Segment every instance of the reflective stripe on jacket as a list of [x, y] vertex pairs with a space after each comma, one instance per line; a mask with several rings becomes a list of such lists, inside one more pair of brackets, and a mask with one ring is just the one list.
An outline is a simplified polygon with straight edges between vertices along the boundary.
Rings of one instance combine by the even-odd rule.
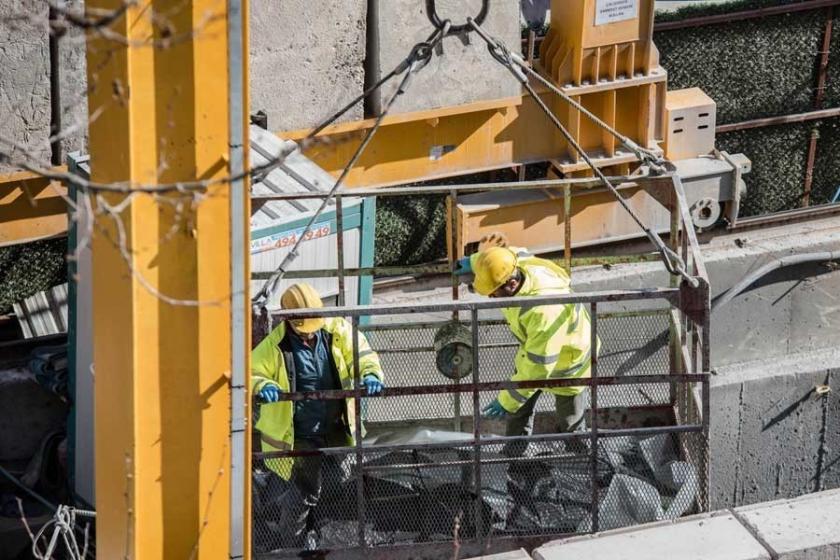
[[[286, 324], [282, 323], [251, 351], [251, 393], [256, 396], [267, 383], [275, 382], [283, 392], [290, 392], [290, 384], [282, 352], [279, 346], [286, 333]], [[293, 449], [294, 440], [294, 404], [291, 400], [261, 405], [256, 428], [260, 431], [262, 452], [268, 452]], [[336, 365], [342, 389], [348, 390], [353, 388], [353, 360], [352, 325], [342, 318], [327, 318], [324, 329], [332, 335], [331, 355]], [[359, 368], [361, 377], [371, 374], [384, 381], [378, 355], [371, 349], [365, 336], [359, 333]], [[266, 465], [284, 479], [289, 480], [294, 459], [266, 459]], [[345, 416], [349, 430], [347, 434], [347, 445], [353, 445], [352, 429], [355, 423], [353, 398], [345, 400]]]
[[[502, 312], [513, 333], [521, 343], [515, 358], [515, 373], [511, 381], [531, 381], [564, 378], [581, 378], [590, 376], [591, 352], [591, 327], [589, 313], [581, 303], [512, 308], [504, 308]], [[570, 279], [565, 269], [550, 261], [531, 256], [520, 250], [518, 266], [523, 274], [523, 284], [518, 293], [517, 297], [559, 295], [570, 293]], [[516, 412], [538, 389], [503, 390], [499, 396], [499, 402], [508, 412]], [[574, 396], [584, 391], [586, 386], [545, 389], [559, 396]]]

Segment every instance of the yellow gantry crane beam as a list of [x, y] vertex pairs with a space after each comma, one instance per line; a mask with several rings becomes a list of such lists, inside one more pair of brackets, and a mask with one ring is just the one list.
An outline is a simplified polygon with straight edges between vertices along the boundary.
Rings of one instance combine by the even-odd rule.
[[0, 174], [0, 235], [0, 247], [15, 244], [64, 235], [67, 231], [68, 220], [66, 203], [63, 198], [67, 192], [66, 187], [59, 182], [50, 180], [30, 172], [17, 172], [6, 174]]
[[[100, 558], [247, 558], [250, 487], [245, 466], [248, 448], [244, 422], [248, 412], [244, 392], [249, 347], [246, 308], [248, 202], [247, 183], [240, 181], [215, 185], [179, 211], [170, 202], [184, 194], [136, 195], [118, 219], [106, 212], [98, 216], [92, 245], [95, 394], [97, 553]], [[130, 181], [134, 186], [223, 178], [247, 165], [242, 146], [247, 147], [247, 41], [243, 22], [248, 20], [237, 0], [144, 0], [133, 4], [102, 33], [95, 30], [88, 35], [89, 109], [103, 114], [90, 125], [91, 177], [97, 184]], [[125, 0], [89, 0], [85, 6], [93, 18], [123, 8]], [[125, 199], [124, 193], [103, 194], [111, 205]], [[120, 242], [120, 224], [124, 229], [124, 247]]]

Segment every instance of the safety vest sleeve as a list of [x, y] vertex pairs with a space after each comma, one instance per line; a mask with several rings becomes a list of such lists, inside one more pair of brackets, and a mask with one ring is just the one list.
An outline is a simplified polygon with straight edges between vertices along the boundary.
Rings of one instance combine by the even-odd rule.
[[283, 359], [278, 347], [285, 334], [285, 328], [283, 323], [276, 328], [251, 351], [251, 394], [257, 394], [268, 382], [274, 382], [283, 390], [289, 390]]
[[[502, 310], [512, 331], [521, 344], [514, 361], [516, 371], [512, 381], [535, 381], [559, 378], [571, 378], [588, 376], [590, 357], [589, 349], [591, 342], [589, 316], [581, 304], [532, 305]], [[569, 293], [569, 278], [567, 272], [549, 261], [533, 257], [519, 261], [525, 276], [524, 284], [520, 292], [522, 296], [557, 295]], [[498, 402], [509, 412], [517, 411], [537, 390], [516, 389], [501, 391]], [[585, 390], [584, 386], [547, 389], [552, 393], [562, 396], [576, 395]]]
[[[567, 341], [568, 331], [574, 319], [575, 306], [565, 305], [552, 305], [520, 310], [519, 323], [524, 339], [514, 359], [516, 372], [511, 381], [527, 381], [548, 379], [557, 367], [560, 359], [562, 350]], [[500, 395], [499, 401], [506, 410], [514, 413], [538, 390], [521, 388], [503, 391]]]
[[[337, 318], [332, 320], [329, 327], [335, 338], [335, 342], [338, 346], [349, 369], [348, 373], [351, 379], [354, 373], [353, 368], [353, 336], [352, 325], [344, 319]], [[363, 378], [367, 375], [373, 375], [378, 378], [380, 382], [384, 382], [384, 377], [378, 355], [371, 347], [365, 335], [360, 332], [358, 336], [359, 344], [359, 367], [360, 377]]]

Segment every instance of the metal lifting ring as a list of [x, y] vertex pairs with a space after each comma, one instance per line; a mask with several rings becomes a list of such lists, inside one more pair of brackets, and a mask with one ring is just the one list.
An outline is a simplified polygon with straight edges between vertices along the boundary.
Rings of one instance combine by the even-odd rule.
[[[444, 22], [449, 20], [442, 20], [437, 13], [436, 6], [436, 0], [426, 0], [426, 9], [427, 15], [433, 26], [439, 30], [444, 29]], [[458, 35], [472, 30], [472, 26], [468, 23], [460, 25], [451, 25], [445, 36]], [[473, 19], [477, 25], [483, 24], [489, 12], [489, 8], [490, 0], [482, 0], [482, 8], [478, 15]]]

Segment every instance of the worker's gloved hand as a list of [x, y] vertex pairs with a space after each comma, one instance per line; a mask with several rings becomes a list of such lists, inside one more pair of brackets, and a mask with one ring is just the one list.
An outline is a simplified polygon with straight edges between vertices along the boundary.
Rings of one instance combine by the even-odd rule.
[[494, 419], [500, 419], [507, 416], [508, 412], [503, 408], [498, 399], [494, 399], [494, 400], [482, 409], [482, 415], [487, 418]]
[[279, 401], [282, 391], [279, 386], [273, 383], [268, 383], [259, 391], [259, 397], [263, 402], [268, 403], [274, 403]]
[[384, 388], [384, 384], [373, 374], [367, 374], [363, 379], [363, 384], [366, 389], [366, 392], [368, 396], [380, 394]]
[[470, 257], [463, 257], [456, 262], [456, 266], [454, 272], [455, 275], [460, 276], [471, 274], [473, 273], [471, 265]]

